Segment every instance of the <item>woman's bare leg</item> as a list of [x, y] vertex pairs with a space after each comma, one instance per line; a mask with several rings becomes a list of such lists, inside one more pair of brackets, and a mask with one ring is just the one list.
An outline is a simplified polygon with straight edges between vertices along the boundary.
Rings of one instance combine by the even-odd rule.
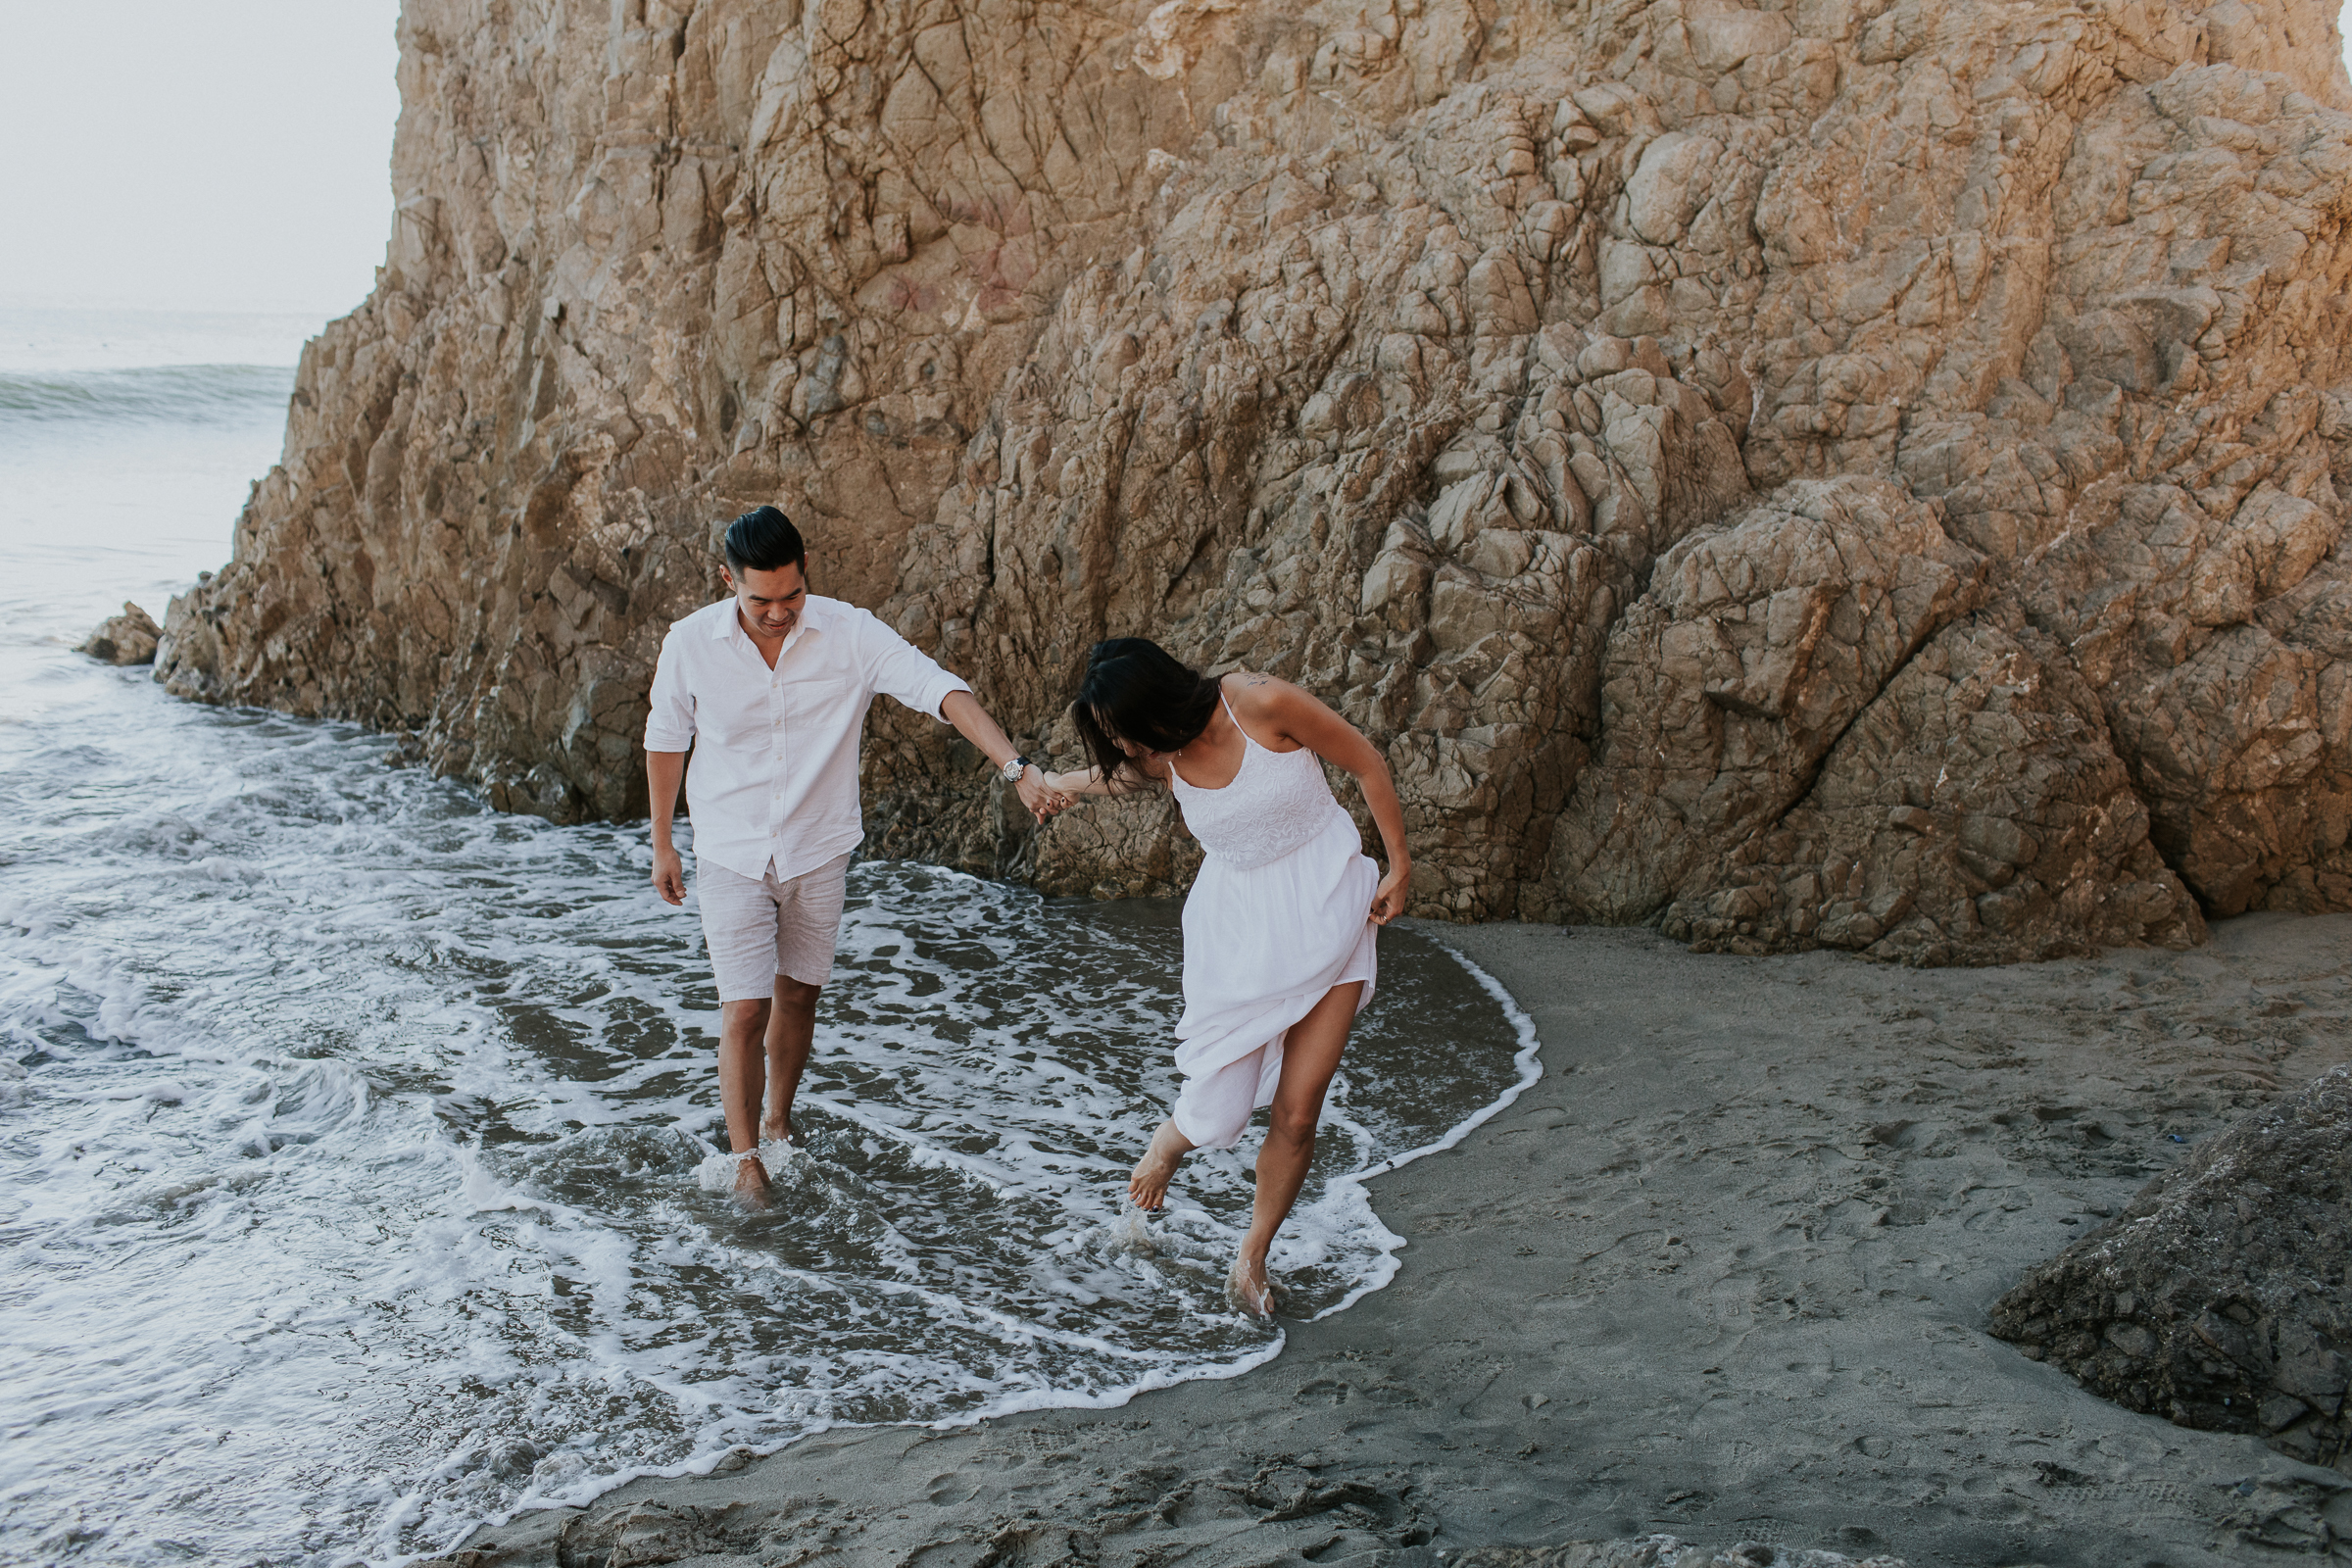
[[1242, 1245], [1238, 1270], [1249, 1298], [1262, 1301], [1266, 1288], [1266, 1260], [1274, 1236], [1291, 1211], [1312, 1161], [1317, 1124], [1331, 1079], [1336, 1072], [1355, 1015], [1363, 983], [1354, 981], [1332, 989], [1285, 1037], [1282, 1065], [1271, 1108], [1271, 1123], [1256, 1164], [1256, 1190], [1251, 1226]]
[[1162, 1206], [1166, 1190], [1180, 1161], [1194, 1147], [1170, 1119], [1164, 1121], [1155, 1133], [1144, 1156], [1131, 1175], [1129, 1198], [1140, 1209], [1156, 1210]]

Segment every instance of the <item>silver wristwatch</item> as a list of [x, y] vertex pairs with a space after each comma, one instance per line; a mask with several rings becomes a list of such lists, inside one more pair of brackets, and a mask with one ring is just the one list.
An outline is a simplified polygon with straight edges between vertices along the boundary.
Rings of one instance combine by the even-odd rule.
[[1017, 755], [1003, 765], [1000, 771], [1001, 778], [1007, 784], [1017, 784], [1027, 768], [1032, 765], [1031, 760], [1025, 757]]

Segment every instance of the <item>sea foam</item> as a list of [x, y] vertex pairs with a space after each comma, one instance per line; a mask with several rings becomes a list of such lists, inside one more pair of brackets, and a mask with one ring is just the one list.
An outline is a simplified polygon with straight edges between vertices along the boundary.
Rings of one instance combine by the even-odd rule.
[[[1124, 1206], [1125, 1174], [1175, 1089], [1167, 1049], [1180, 947], [1172, 906], [1073, 905], [906, 864], [859, 865], [797, 1118], [804, 1144], [762, 1149], [776, 1201], [761, 1215], [737, 1210], [710, 1057], [717, 1015], [692, 916], [652, 898], [636, 834], [492, 815], [459, 788], [381, 765], [382, 744], [344, 729], [150, 704], [144, 715], [172, 736], [169, 779], [142, 746], [64, 725], [0, 786], [1, 1019], [24, 1068], [0, 1142], [7, 1190], [15, 1395], [57, 1440], [18, 1466], [8, 1491], [13, 1544], [38, 1554], [81, 1527], [79, 1497], [106, 1494], [116, 1555], [163, 1560], [174, 1540], [275, 1560], [384, 1558], [450, 1545], [475, 1524], [847, 1423], [960, 1421], [1045, 1404], [1108, 1404], [1187, 1377], [1235, 1375], [1278, 1350], [1281, 1333], [1231, 1310], [1221, 1286], [1251, 1199], [1246, 1150], [1189, 1158], [1165, 1213], [1145, 1221]], [[1396, 1243], [1348, 1175], [1434, 1142], [1517, 1083], [1512, 1023], [1467, 974], [1423, 938], [1385, 938], [1383, 987], [1336, 1082], [1318, 1170], [1273, 1260], [1299, 1313], [1337, 1305], [1386, 1274]]]

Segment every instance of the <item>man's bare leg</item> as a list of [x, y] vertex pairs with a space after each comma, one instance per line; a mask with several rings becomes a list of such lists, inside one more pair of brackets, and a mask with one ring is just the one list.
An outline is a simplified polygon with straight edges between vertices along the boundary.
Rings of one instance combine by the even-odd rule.
[[1354, 1020], [1361, 982], [1353, 982], [1332, 989], [1304, 1018], [1288, 1030], [1277, 1087], [1270, 1110], [1270, 1126], [1256, 1164], [1256, 1187], [1251, 1227], [1245, 1237], [1236, 1268], [1236, 1284], [1253, 1311], [1265, 1312], [1268, 1296], [1266, 1261], [1274, 1236], [1294, 1205], [1311, 1162], [1320, 1111]]
[[1162, 1123], [1131, 1175], [1129, 1200], [1141, 1209], [1157, 1210], [1162, 1206], [1166, 1191], [1181, 1160], [1194, 1147], [1169, 1119]]
[[767, 1078], [765, 1107], [760, 1129], [761, 1141], [798, 1142], [790, 1113], [811, 1050], [816, 1006], [821, 988], [779, 974], [775, 977], [772, 1001], [764, 1032]]
[[764, 1042], [773, 1008], [769, 998], [723, 1002], [717, 1062], [721, 1096], [731, 1151], [740, 1156], [733, 1195], [741, 1205], [756, 1212], [769, 1205], [768, 1174], [758, 1155], [759, 1110], [765, 1090], [766, 1056]]

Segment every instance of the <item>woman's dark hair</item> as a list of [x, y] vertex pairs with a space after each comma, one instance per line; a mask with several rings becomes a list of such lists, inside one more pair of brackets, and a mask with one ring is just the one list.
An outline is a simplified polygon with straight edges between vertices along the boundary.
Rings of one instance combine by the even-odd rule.
[[1090, 652], [1072, 710], [1077, 730], [1092, 760], [1106, 780], [1137, 768], [1116, 744], [1122, 738], [1156, 753], [1173, 753], [1202, 734], [1220, 702], [1220, 683], [1187, 666], [1149, 639], [1128, 637], [1100, 641]]
[[737, 516], [724, 535], [724, 554], [730, 568], [738, 574], [747, 569], [779, 570], [788, 565], [800, 565], [805, 573], [805, 546], [801, 534], [785, 514], [773, 506], [762, 506]]

